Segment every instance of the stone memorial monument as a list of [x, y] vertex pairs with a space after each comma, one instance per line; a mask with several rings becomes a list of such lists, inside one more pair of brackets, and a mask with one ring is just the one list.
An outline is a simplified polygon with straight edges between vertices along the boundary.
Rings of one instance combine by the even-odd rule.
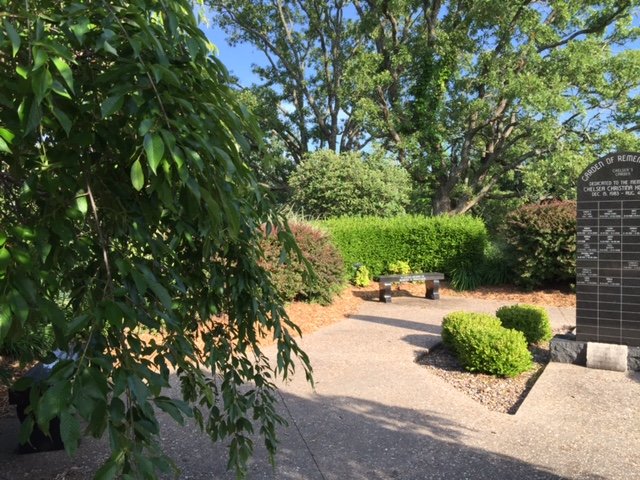
[[577, 294], [576, 331], [578, 341], [606, 343], [640, 347], [640, 153], [616, 152], [601, 158], [587, 167], [578, 180], [577, 205], [577, 280], [576, 284]]

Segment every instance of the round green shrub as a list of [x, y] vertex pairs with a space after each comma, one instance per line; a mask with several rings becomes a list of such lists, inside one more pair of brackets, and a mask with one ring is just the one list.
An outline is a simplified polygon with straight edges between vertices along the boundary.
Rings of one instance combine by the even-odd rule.
[[410, 200], [411, 184], [410, 177], [406, 170], [380, 155], [364, 155], [358, 152], [349, 152], [338, 154], [330, 150], [319, 150], [308, 154], [289, 179], [289, 185], [291, 192], [290, 204], [296, 212], [300, 212], [309, 217], [320, 218], [373, 215], [388, 217], [404, 214]]
[[362, 265], [357, 268], [353, 280], [353, 285], [360, 287], [366, 287], [370, 285], [372, 276], [369, 269], [366, 266]]
[[458, 343], [464, 344], [469, 331], [479, 328], [494, 328], [501, 327], [500, 319], [490, 314], [461, 311], [448, 313], [443, 319], [441, 336], [444, 344], [450, 348], [454, 353], [458, 353]]
[[316, 302], [326, 305], [331, 303], [335, 294], [339, 292], [344, 285], [345, 277], [345, 268], [344, 261], [326, 233], [308, 224], [300, 222], [292, 222], [290, 227], [297, 244], [305, 258], [311, 265], [315, 275], [307, 275], [305, 263], [292, 254], [283, 262], [281, 257], [282, 247], [278, 239], [277, 232], [273, 232], [269, 235], [265, 234], [262, 241], [262, 248], [265, 256], [264, 265], [271, 275], [273, 281], [280, 294], [285, 301], [301, 300]]
[[485, 373], [507, 377], [512, 377], [530, 369], [532, 365], [532, 357], [527, 347], [525, 336], [520, 331], [504, 328], [497, 317], [491, 315], [469, 312], [455, 312], [446, 316], [443, 320], [442, 338], [444, 343], [451, 348], [464, 368], [470, 371]]
[[387, 272], [390, 274], [394, 274], [405, 275], [411, 273], [411, 268], [408, 262], [404, 261], [396, 261], [390, 263], [387, 268]]
[[513, 377], [532, 368], [532, 356], [528, 349], [524, 335], [518, 331], [504, 328], [472, 329], [467, 337], [468, 342], [460, 352], [458, 358], [467, 370], [507, 377]]
[[514, 329], [523, 333], [528, 343], [531, 344], [549, 340], [552, 336], [552, 331], [549, 316], [547, 312], [544, 308], [532, 305], [520, 304], [521, 305], [504, 306], [497, 310], [496, 315], [500, 320], [504, 327]]

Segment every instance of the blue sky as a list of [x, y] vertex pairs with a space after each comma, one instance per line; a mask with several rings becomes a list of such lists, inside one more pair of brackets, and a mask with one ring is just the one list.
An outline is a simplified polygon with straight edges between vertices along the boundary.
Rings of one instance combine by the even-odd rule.
[[208, 38], [219, 50], [219, 58], [225, 65], [232, 75], [237, 76], [242, 86], [248, 86], [259, 79], [253, 73], [251, 67], [252, 63], [258, 63], [262, 61], [263, 56], [257, 49], [247, 44], [242, 44], [231, 48], [226, 41], [226, 36], [224, 32], [212, 25], [208, 26], [202, 25], [200, 26]]

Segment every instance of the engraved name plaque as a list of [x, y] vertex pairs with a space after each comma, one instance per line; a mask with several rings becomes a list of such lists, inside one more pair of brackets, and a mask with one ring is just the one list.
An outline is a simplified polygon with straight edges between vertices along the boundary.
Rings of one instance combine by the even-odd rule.
[[640, 153], [616, 152], [601, 158], [586, 168], [578, 180], [577, 205], [577, 284], [577, 301], [576, 322], [577, 340], [640, 346]]

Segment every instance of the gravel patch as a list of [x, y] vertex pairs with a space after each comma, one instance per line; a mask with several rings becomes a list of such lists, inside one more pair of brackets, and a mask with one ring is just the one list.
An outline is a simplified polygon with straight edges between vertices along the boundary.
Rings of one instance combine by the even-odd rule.
[[549, 347], [546, 343], [539, 346], [530, 347], [534, 360], [534, 365], [532, 369], [512, 378], [501, 378], [486, 374], [469, 372], [464, 369], [453, 354], [441, 343], [417, 359], [418, 363], [425, 366], [430, 372], [440, 377], [476, 401], [493, 411], [510, 414], [515, 414], [529, 392], [549, 361]]

